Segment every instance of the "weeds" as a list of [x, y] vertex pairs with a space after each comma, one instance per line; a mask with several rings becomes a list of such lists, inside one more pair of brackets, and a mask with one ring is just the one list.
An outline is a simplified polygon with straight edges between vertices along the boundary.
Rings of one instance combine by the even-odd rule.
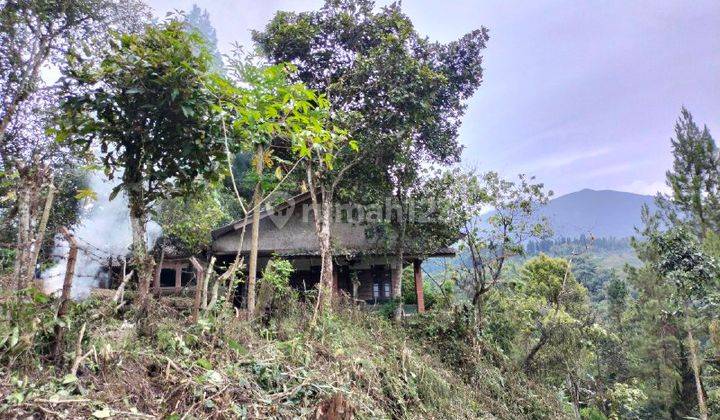
[[[150, 304], [143, 322], [135, 322], [133, 309], [116, 314], [110, 302], [95, 298], [72, 304], [66, 320], [54, 320], [56, 301], [30, 291], [2, 298], [0, 394], [0, 416], [22, 416], [36, 414], [53, 417], [210, 418], [324, 417], [339, 418], [473, 418], [493, 414], [502, 417], [535, 417], [558, 413], [540, 398], [532, 399], [533, 387], [513, 374], [505, 377], [501, 370], [465, 353], [470, 351], [457, 336], [453, 324], [430, 316], [414, 318], [407, 327], [396, 326], [377, 314], [343, 306], [319, 316], [311, 329], [313, 302], [302, 303], [289, 296], [269, 297], [270, 306], [282, 309], [251, 322], [238, 320], [230, 311], [216, 310], [195, 324], [188, 321], [191, 308], [163, 298]], [[65, 322], [68, 327], [64, 345], [66, 363], [57, 370], [48, 358], [54, 322]], [[510, 405], [503, 393], [523, 398]], [[71, 366], [79, 350], [83, 357], [76, 368]], [[86, 324], [84, 336], [77, 346], [81, 327]], [[470, 360], [475, 364], [470, 368], [459, 365]]]

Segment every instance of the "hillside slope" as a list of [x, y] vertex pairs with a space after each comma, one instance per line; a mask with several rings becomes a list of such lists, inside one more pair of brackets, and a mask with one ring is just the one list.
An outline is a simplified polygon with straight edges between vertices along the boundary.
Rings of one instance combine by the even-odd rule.
[[[52, 335], [54, 302], [30, 297], [11, 304], [0, 299], [0, 314], [13, 314], [0, 324], [0, 332], [16, 331], [20, 339], [0, 349], [0, 417], [5, 417], [132, 418], [328, 418], [570, 418], [569, 409], [550, 388], [533, 381], [509, 364], [502, 355], [474, 347], [458, 325], [460, 318], [450, 311], [413, 317], [402, 326], [394, 325], [376, 314], [349, 308], [339, 308], [332, 314], [313, 318], [313, 307], [286, 298], [272, 313], [252, 322], [236, 319], [233, 313], [218, 310], [198, 323], [189, 323], [187, 307], [165, 297], [154, 303], [140, 319], [133, 309], [117, 312], [106, 302], [92, 299], [72, 305], [72, 324], [64, 339], [65, 361], [57, 372], [48, 356]], [[77, 364], [76, 375], [68, 374], [73, 358], [89, 349], [88, 356]], [[79, 330], [86, 332], [79, 342]]]

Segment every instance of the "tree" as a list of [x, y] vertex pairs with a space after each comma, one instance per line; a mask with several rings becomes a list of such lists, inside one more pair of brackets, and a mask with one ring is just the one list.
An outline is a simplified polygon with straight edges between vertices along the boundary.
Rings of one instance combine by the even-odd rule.
[[206, 9], [201, 9], [197, 4], [193, 4], [192, 9], [185, 16], [185, 23], [189, 25], [192, 29], [198, 31], [203, 38], [207, 49], [213, 57], [213, 71], [222, 72], [224, 66], [222, 56], [217, 45], [217, 40], [216, 31], [210, 21], [210, 16]]
[[682, 229], [676, 228], [669, 231], [653, 235], [650, 239], [650, 244], [659, 257], [655, 265], [656, 270], [672, 285], [672, 298], [676, 311], [680, 312], [684, 318], [690, 362], [695, 382], [699, 412], [702, 419], [708, 419], [708, 409], [706, 404], [700, 371], [701, 367], [698, 347], [693, 335], [692, 312], [707, 306], [708, 291], [712, 288], [716, 288], [720, 279], [720, 272], [716, 261], [703, 252], [699, 243], [686, 231]]
[[612, 272], [610, 281], [606, 284], [606, 292], [608, 300], [608, 313], [610, 318], [614, 323], [616, 327], [621, 327], [622, 323], [622, 317], [627, 308], [628, 291], [626, 282], [613, 272]]
[[184, 197], [176, 197], [158, 201], [157, 220], [161, 226], [163, 234], [178, 239], [184, 248], [192, 255], [196, 255], [208, 250], [210, 246], [211, 231], [229, 219], [221, 202], [218, 189], [208, 185], [206, 190]]
[[4, 140], [5, 132], [15, 117], [23, 102], [28, 99], [44, 85], [40, 72], [43, 66], [49, 63], [63, 60], [66, 54], [78, 47], [80, 43], [98, 42], [105, 38], [109, 29], [128, 29], [137, 28], [138, 21], [146, 14], [145, 7], [136, 1], [94, 0], [4, 0], [0, 5], [0, 98], [0, 145]]
[[538, 206], [546, 204], [552, 192], [546, 194], [543, 184], [532, 184], [533, 179], [520, 175], [517, 183], [500, 178], [497, 173], [490, 172], [479, 178], [471, 174], [459, 179], [455, 188], [448, 190], [448, 196], [466, 208], [459, 213], [463, 224], [461, 231], [463, 239], [461, 249], [465, 252], [461, 260], [462, 266], [460, 285], [468, 294], [475, 310], [475, 321], [478, 332], [482, 329], [484, 301], [486, 294], [501, 282], [506, 261], [514, 256], [523, 255], [525, 242], [530, 239], [544, 237], [548, 232], [547, 222], [543, 219], [536, 217], [534, 213]]
[[13, 206], [12, 213], [17, 214], [14, 278], [16, 287], [23, 288], [32, 277], [40, 246], [45, 236], [43, 218], [52, 217], [47, 204], [52, 205], [53, 177], [58, 168], [65, 166], [73, 157], [66, 148], [58, 145], [46, 132], [58, 99], [58, 87], [42, 79], [41, 68], [53, 64], [62, 66], [69, 54], [82, 54], [80, 46], [91, 57], [93, 48], [98, 48], [106, 43], [108, 30], [134, 30], [146, 15], [146, 8], [137, 1], [120, 2], [113, 0], [52, 1], [7, 0], [0, 2], [0, 163], [3, 174], [16, 180], [11, 189]]
[[[231, 62], [229, 68], [231, 76], [237, 83], [223, 85], [223, 99], [218, 107], [228, 121], [228, 127], [223, 123], [225, 133], [231, 132], [232, 137], [239, 140], [244, 152], [252, 152], [252, 172], [247, 173], [254, 186], [251, 206], [245, 205], [239, 191], [235, 190], [245, 218], [252, 217], [251, 247], [248, 264], [249, 268], [247, 306], [250, 317], [254, 312], [260, 213], [263, 205], [301, 163], [305, 168], [306, 184], [316, 204], [318, 195], [325, 194], [326, 181], [335, 168], [333, 164], [341, 143], [348, 147], [357, 149], [357, 144], [348, 140], [343, 131], [336, 128], [327, 129], [329, 101], [308, 88], [302, 83], [291, 83], [288, 78], [297, 70], [291, 65], [260, 66], [247, 61], [244, 57], [235, 57]], [[329, 223], [329, 219], [316, 216], [316, 229], [321, 246], [330, 244], [321, 240], [321, 223]], [[275, 172], [268, 176], [266, 170], [275, 165]], [[332, 274], [331, 270], [329, 280], [325, 283], [331, 286]], [[320, 214], [316, 205], [315, 214]], [[228, 156], [228, 167], [232, 165]], [[323, 261], [327, 264], [327, 256]]]
[[569, 261], [540, 255], [526, 262], [521, 270], [518, 298], [518, 304], [526, 324], [521, 329], [521, 335], [527, 349], [522, 362], [523, 369], [528, 373], [541, 374], [558, 383], [565, 382], [566, 387], [572, 398], [576, 413], [579, 413], [579, 389], [578, 382], [581, 378], [580, 374], [588, 357], [587, 346], [588, 339], [594, 334], [592, 320], [589, 316], [588, 298], [586, 289], [576, 281], [572, 273]]
[[673, 169], [666, 172], [666, 183], [672, 190], [671, 196], [663, 195], [658, 196], [658, 203], [673, 224], [687, 223], [700, 238], [704, 239], [710, 231], [716, 232], [720, 231], [720, 153], [706, 125], [700, 130], [689, 111], [683, 107], [675, 128], [675, 138], [671, 139], [673, 150]]
[[[394, 298], [399, 299], [409, 196], [421, 182], [420, 168], [422, 162], [445, 164], [458, 161], [461, 148], [457, 141], [457, 132], [465, 104], [482, 80], [481, 53], [488, 38], [486, 29], [474, 31], [449, 44], [432, 43], [417, 34], [409, 18], [402, 13], [399, 4], [392, 4], [376, 12], [372, 1], [328, 0], [319, 11], [303, 13], [279, 12], [262, 32], [254, 32], [252, 37], [272, 62], [290, 62], [298, 66], [298, 77], [310, 87], [325, 95], [331, 101], [330, 118], [333, 124], [347, 130], [350, 136], [363, 145], [361, 152], [346, 159], [338, 155], [335, 164], [337, 171], [333, 181], [324, 188], [323, 205], [332, 208], [332, 202], [324, 204], [336, 197], [367, 200], [374, 197], [376, 204], [384, 204], [387, 197], [394, 197], [393, 206], [399, 209], [391, 221], [398, 268], [394, 271], [392, 293]], [[326, 235], [333, 236], [328, 228]]]
[[96, 144], [106, 172], [111, 179], [118, 177], [120, 181], [110, 198], [123, 191], [128, 199], [133, 237], [133, 253], [139, 273], [140, 302], [145, 301], [153, 271], [153, 264], [147, 253], [146, 226], [150, 207], [159, 199], [173, 197], [196, 191], [204, 185], [203, 181], [216, 182], [220, 179], [225, 150], [215, 109], [216, 97], [214, 90], [218, 77], [211, 74], [212, 58], [204, 48], [202, 38], [195, 33], [189, 33], [181, 22], [171, 20], [158, 25], [148, 25], [143, 33], [117, 35], [99, 65], [83, 66], [81, 62], [67, 70], [66, 83], [75, 87], [76, 94], [68, 94], [64, 99], [60, 133], [72, 143], [86, 150]]

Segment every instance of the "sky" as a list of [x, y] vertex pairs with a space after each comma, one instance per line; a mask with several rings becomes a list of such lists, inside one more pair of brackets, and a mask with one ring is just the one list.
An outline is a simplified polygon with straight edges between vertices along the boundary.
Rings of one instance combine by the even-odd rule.
[[[484, 82], [469, 102], [459, 139], [465, 146], [462, 165], [482, 171], [494, 170], [509, 178], [525, 172], [559, 195], [587, 188], [610, 189], [648, 194], [663, 190], [665, 172], [672, 164], [670, 141], [681, 106], [686, 106], [699, 124], [706, 124], [716, 139], [720, 142], [720, 4], [719, 0], [668, 1], [576, 1], [406, 0], [401, 3], [419, 33], [435, 41], [449, 42], [482, 25], [490, 30], [490, 40], [484, 54]], [[208, 11], [224, 54], [236, 43], [252, 50], [250, 29], [262, 29], [277, 10], [300, 11], [318, 9], [322, 0], [148, 0], [158, 17], [176, 9], [189, 10], [194, 3]]]

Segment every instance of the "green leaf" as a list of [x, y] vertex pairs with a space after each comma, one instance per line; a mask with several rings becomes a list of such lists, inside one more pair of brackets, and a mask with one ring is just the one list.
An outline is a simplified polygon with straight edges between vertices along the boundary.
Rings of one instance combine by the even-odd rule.
[[196, 363], [197, 365], [203, 368], [208, 370], [212, 369], [212, 365], [211, 362], [204, 358], [201, 358], [196, 361]]
[[16, 325], [13, 329], [9, 345], [10, 348], [14, 347], [18, 342], [19, 340], [19, 327], [17, 326]]
[[79, 189], [75, 196], [76, 200], [82, 200], [86, 199], [94, 201], [98, 199], [98, 194], [91, 189], [87, 188], [81, 188], [83, 189]]
[[62, 384], [71, 384], [77, 382], [77, 378], [75, 375], [71, 374], [68, 374], [63, 377]]
[[248, 354], [248, 350], [243, 346], [241, 344], [234, 340], [230, 339], [229, 341], [228, 339], [228, 347], [233, 350], [237, 352], [241, 355], [243, 355]]
[[348, 143], [350, 148], [354, 151], [357, 152], [359, 151], [359, 147], [357, 141], [353, 140], [350, 140]]

